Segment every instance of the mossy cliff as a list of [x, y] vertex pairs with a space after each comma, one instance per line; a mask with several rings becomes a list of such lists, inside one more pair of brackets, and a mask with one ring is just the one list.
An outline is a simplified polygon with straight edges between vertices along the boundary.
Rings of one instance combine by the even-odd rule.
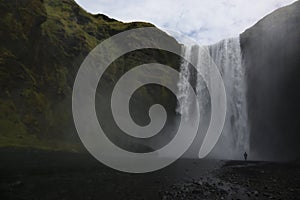
[[[78, 69], [86, 55], [98, 44], [105, 39], [122, 31], [140, 27], [152, 27], [153, 25], [141, 22], [123, 23], [100, 14], [92, 15], [83, 10], [73, 0], [0, 0], [0, 83], [1, 87], [0, 96], [0, 145], [34, 146], [42, 148], [77, 149], [78, 140], [73, 122], [71, 110], [71, 98], [73, 82]], [[144, 51], [130, 53], [114, 63], [105, 75], [104, 84], [114, 84], [121, 74], [133, 67], [144, 63], [140, 61], [157, 62], [170, 65], [178, 70], [179, 62], [178, 57], [168, 53], [149, 49]], [[165, 104], [170, 110], [174, 110], [176, 103], [170, 92], [161, 87], [154, 86], [140, 89], [137, 100], [142, 97], [150, 104], [157, 102]], [[140, 106], [137, 102], [136, 108], [143, 107], [142, 102]], [[180, 48], [175, 39], [173, 44]]]

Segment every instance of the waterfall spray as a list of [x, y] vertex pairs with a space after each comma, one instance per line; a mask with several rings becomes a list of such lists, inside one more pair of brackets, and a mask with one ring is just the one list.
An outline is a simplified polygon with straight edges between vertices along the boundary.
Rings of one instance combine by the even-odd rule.
[[[244, 151], [249, 151], [249, 135], [247, 115], [246, 88], [245, 71], [242, 62], [240, 43], [239, 38], [231, 38], [219, 42], [213, 45], [201, 47], [199, 46], [185, 46], [183, 49], [183, 54], [186, 59], [191, 56], [197, 56], [197, 62], [196, 66], [198, 71], [209, 80], [207, 84], [215, 80], [209, 78], [211, 62], [213, 60], [218, 67], [225, 85], [227, 96], [227, 111], [225, 123], [222, 135], [212, 154], [218, 157], [232, 159], [236, 159], [240, 158]], [[180, 79], [178, 85], [178, 91], [180, 95], [181, 107], [178, 106], [177, 112], [181, 114], [184, 112], [189, 112], [190, 108], [189, 95], [185, 89], [186, 85], [191, 78], [191, 74], [188, 68], [188, 63], [183, 61], [181, 65]], [[208, 103], [210, 99], [209, 94], [205, 90], [206, 87], [199, 74], [197, 75], [196, 92], [200, 99], [200, 113], [206, 113]], [[209, 59], [207, 55], [210, 55], [212, 59]]]

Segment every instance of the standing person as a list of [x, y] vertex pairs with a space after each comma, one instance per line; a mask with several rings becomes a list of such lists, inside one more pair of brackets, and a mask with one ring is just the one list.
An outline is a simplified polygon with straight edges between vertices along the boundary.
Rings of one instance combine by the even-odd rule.
[[244, 156], [245, 161], [247, 161], [247, 156], [248, 156], [246, 152], [245, 151]]

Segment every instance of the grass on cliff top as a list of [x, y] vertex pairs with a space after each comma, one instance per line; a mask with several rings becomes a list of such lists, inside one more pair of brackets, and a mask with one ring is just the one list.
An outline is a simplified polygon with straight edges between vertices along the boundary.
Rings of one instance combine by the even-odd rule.
[[93, 49], [97, 45], [103, 40], [111, 36], [116, 33], [126, 30], [134, 28], [149, 27], [153, 27], [154, 25], [144, 22], [139, 22], [125, 23], [112, 19], [100, 14], [96, 15], [91, 14], [87, 12], [76, 4], [73, 0], [45, 0], [44, 3], [46, 9], [47, 15], [47, 21], [42, 25], [44, 32], [54, 40], [57, 40], [57, 36], [55, 33], [59, 32], [63, 32], [66, 37], [75, 36], [84, 40], [86, 44], [88, 49]]

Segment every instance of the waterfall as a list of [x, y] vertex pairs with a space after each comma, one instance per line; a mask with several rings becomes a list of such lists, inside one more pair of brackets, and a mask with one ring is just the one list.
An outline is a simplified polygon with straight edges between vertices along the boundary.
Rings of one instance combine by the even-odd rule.
[[[202, 78], [199, 74], [194, 77], [197, 80], [195, 86], [197, 94], [200, 99], [200, 114], [207, 113], [210, 98], [205, 85], [214, 80], [209, 80], [209, 71], [212, 59], [217, 66], [223, 79], [226, 91], [227, 99], [227, 110], [225, 124], [220, 138], [212, 153], [218, 157], [232, 159], [239, 159], [244, 151], [249, 151], [249, 133], [247, 119], [246, 85], [245, 74], [245, 69], [243, 68], [241, 54], [240, 43], [239, 38], [230, 38], [232, 39], [227, 39], [213, 45], [201, 47], [196, 45], [192, 46], [185, 46], [183, 49], [183, 55], [185, 59], [191, 56], [197, 57], [194, 65], [209, 82], [205, 84]], [[190, 107], [189, 96], [186, 92], [186, 84], [193, 78], [187, 62], [183, 60], [181, 64], [181, 68], [180, 77], [178, 85], [178, 90], [180, 98], [181, 107], [179, 104], [177, 110], [178, 113], [189, 112]], [[208, 58], [210, 55], [211, 59]]]
[[190, 78], [190, 72], [188, 67], [189, 63], [186, 61], [190, 58], [191, 54], [191, 46], [182, 46], [182, 53], [184, 58], [187, 58], [181, 61], [180, 73], [178, 85], [178, 92], [179, 96], [178, 101], [179, 101], [179, 105], [177, 108], [177, 112], [183, 115], [186, 114], [188, 114], [190, 107], [189, 95], [188, 90], [188, 85]]

